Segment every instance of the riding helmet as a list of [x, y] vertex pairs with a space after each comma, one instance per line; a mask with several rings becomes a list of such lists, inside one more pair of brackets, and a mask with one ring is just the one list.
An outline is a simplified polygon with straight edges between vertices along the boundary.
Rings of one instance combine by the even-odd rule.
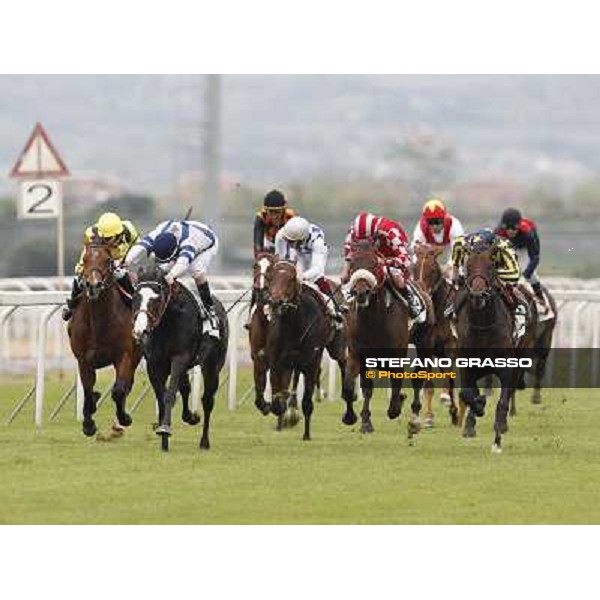
[[155, 238], [152, 249], [158, 262], [168, 262], [173, 259], [177, 251], [178, 245], [177, 239], [173, 233], [165, 232], [160, 234]]
[[282, 230], [283, 237], [290, 241], [295, 242], [301, 241], [307, 238], [310, 229], [310, 225], [308, 221], [301, 217], [294, 217], [288, 221]]
[[423, 216], [427, 219], [442, 219], [446, 217], [447, 213], [446, 207], [442, 201], [436, 198], [431, 198], [425, 203], [423, 211]]
[[101, 215], [97, 223], [97, 231], [101, 238], [111, 238], [121, 234], [123, 232], [124, 228], [123, 224], [120, 218], [116, 213], [108, 212]]
[[521, 222], [522, 218], [520, 211], [514, 208], [508, 208], [503, 212], [501, 220], [502, 226], [505, 228], [517, 228]]
[[264, 208], [269, 210], [278, 209], [284, 209], [287, 204], [284, 194], [277, 190], [272, 190], [265, 196], [264, 201]]

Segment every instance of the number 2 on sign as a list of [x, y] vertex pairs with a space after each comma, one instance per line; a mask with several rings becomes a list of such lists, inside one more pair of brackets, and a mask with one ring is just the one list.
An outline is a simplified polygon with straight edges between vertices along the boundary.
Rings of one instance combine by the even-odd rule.
[[21, 185], [21, 190], [19, 210], [20, 217], [26, 219], [36, 219], [53, 218], [59, 215], [62, 205], [60, 185], [59, 182], [51, 180], [38, 180], [34, 181], [24, 181]]
[[30, 214], [39, 214], [52, 215], [54, 211], [50, 208], [42, 208], [43, 204], [52, 197], [53, 191], [51, 187], [46, 184], [38, 183], [30, 186], [27, 192], [30, 193], [34, 193], [38, 189], [45, 190], [45, 195], [41, 199], [35, 202], [28, 208], [27, 212]]

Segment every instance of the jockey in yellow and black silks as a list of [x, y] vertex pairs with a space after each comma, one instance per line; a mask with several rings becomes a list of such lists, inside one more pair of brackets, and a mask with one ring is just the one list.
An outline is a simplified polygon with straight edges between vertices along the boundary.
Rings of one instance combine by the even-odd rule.
[[[112, 258], [115, 262], [115, 269], [114, 274], [120, 286], [129, 294], [133, 294], [133, 286], [126, 270], [120, 268], [120, 262], [139, 238], [139, 234], [131, 221], [123, 220], [115, 213], [107, 212], [102, 215], [94, 225], [89, 227], [85, 230], [83, 243], [86, 244], [96, 238], [108, 246]], [[81, 293], [80, 277], [83, 269], [83, 261], [84, 251], [81, 252], [80, 258], [75, 268], [75, 276], [72, 287], [71, 296], [67, 301], [67, 307], [63, 311], [63, 318], [66, 322], [71, 318], [73, 310]]]
[[274, 246], [275, 238], [280, 229], [291, 219], [297, 215], [295, 211], [288, 207], [285, 197], [279, 190], [273, 190], [266, 195], [264, 199], [262, 208], [256, 213], [254, 222], [253, 235], [254, 256], [261, 252], [274, 252], [275, 244]]

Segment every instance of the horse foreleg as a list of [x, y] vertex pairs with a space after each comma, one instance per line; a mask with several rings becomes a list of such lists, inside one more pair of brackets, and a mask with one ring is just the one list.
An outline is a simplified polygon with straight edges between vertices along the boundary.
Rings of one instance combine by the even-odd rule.
[[402, 380], [393, 378], [390, 383], [391, 389], [390, 401], [387, 413], [390, 420], [395, 420], [401, 415], [403, 403], [406, 397], [402, 392]]
[[189, 403], [189, 399], [191, 392], [191, 384], [188, 372], [184, 372], [180, 378], [179, 385], [179, 389], [182, 399], [182, 421], [190, 425], [196, 425], [200, 422], [200, 418], [197, 412], [192, 412]]
[[346, 404], [346, 411], [342, 418], [342, 422], [346, 425], [350, 426], [355, 424], [357, 421], [357, 416], [352, 405], [357, 399], [355, 388], [356, 386], [355, 381], [360, 369], [359, 361], [357, 357], [351, 354], [348, 358], [344, 375], [342, 382], [342, 397]]
[[253, 356], [253, 369], [255, 392], [255, 407], [265, 416], [270, 413], [270, 405], [265, 401], [264, 397], [267, 381], [267, 365], [264, 356], [259, 353]]
[[427, 428], [432, 428], [434, 424], [433, 400], [434, 390], [433, 385], [430, 381], [426, 381], [423, 386], [422, 390], [423, 398], [425, 402], [426, 409], [424, 426]]
[[514, 394], [514, 388], [509, 387], [506, 380], [503, 380], [500, 397], [496, 409], [494, 429], [495, 433], [494, 442], [492, 446], [492, 453], [501, 453], [502, 434], [507, 431], [507, 419], [511, 394], [511, 390]]
[[371, 419], [371, 411], [370, 407], [373, 394], [373, 380], [367, 379], [363, 382], [362, 391], [364, 399], [363, 406], [361, 413], [361, 433], [366, 434], [374, 433], [374, 428]]
[[452, 425], [457, 427], [460, 426], [460, 416], [459, 409], [457, 406], [455, 398], [455, 383], [452, 377], [448, 376], [448, 395], [450, 400], [449, 409], [449, 413]]
[[158, 409], [158, 424], [154, 424], [152, 428], [156, 429], [164, 417], [164, 397], [166, 381], [168, 377], [168, 372], [167, 368], [160, 368], [157, 363], [147, 359], [147, 373], [154, 392]]
[[172, 359], [169, 379], [169, 383], [166, 390], [163, 395], [164, 412], [159, 422], [159, 426], [156, 430], [156, 434], [162, 436], [163, 440], [163, 450], [168, 450], [168, 438], [171, 434], [171, 430], [172, 418], [171, 414], [176, 398], [176, 394], [179, 388], [180, 378], [186, 370], [185, 367], [190, 363], [190, 356], [186, 354], [178, 356]]
[[126, 399], [133, 386], [135, 369], [137, 365], [134, 361], [132, 353], [129, 352], [124, 355], [119, 363], [115, 365], [116, 379], [112, 389], [111, 394], [115, 406], [117, 419], [120, 425], [124, 427], [129, 427], [132, 423], [132, 417], [126, 412], [125, 407]]
[[209, 434], [211, 414], [214, 407], [215, 397], [219, 384], [219, 371], [215, 361], [211, 360], [205, 362], [202, 367], [203, 378], [204, 382], [204, 390], [202, 398], [202, 403], [204, 416], [202, 432], [199, 444], [200, 450], [208, 450], [210, 447]]
[[96, 380], [96, 374], [95, 370], [83, 361], [79, 361], [79, 373], [84, 392], [83, 417], [82, 431], [86, 436], [91, 437], [96, 433], [97, 429], [95, 422], [92, 416], [96, 411], [97, 403], [101, 395], [93, 390]]
[[304, 372], [304, 391], [302, 401], [302, 410], [304, 418], [304, 428], [303, 441], [311, 441], [311, 434], [310, 430], [311, 418], [314, 409], [313, 400], [313, 394], [315, 387], [315, 380], [317, 372], [316, 366]]

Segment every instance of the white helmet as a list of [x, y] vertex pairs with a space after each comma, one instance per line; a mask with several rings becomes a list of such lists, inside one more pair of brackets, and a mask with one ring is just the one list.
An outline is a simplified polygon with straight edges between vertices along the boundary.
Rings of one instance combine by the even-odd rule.
[[282, 236], [289, 241], [296, 242], [301, 241], [306, 239], [309, 233], [310, 225], [308, 221], [301, 217], [294, 217], [285, 224], [282, 230]]

